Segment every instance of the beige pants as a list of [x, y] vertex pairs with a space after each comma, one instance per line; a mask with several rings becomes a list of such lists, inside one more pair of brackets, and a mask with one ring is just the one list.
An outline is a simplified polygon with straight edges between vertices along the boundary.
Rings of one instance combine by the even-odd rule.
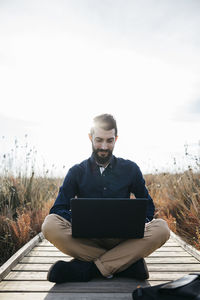
[[94, 261], [94, 262], [102, 274], [105, 277], [124, 270], [141, 258], [147, 257], [149, 255], [164, 244], [170, 238], [170, 232], [166, 222], [161, 219], [154, 219], [145, 225], [145, 230], [144, 237], [140, 239], [129, 239], [125, 240], [119, 239], [93, 239], [73, 238], [71, 232], [71, 224], [61, 216], [55, 214], [51, 214], [46, 217], [42, 226], [42, 231], [45, 238], [49, 241], [57, 248], [64, 253], [78, 259], [86, 261]]

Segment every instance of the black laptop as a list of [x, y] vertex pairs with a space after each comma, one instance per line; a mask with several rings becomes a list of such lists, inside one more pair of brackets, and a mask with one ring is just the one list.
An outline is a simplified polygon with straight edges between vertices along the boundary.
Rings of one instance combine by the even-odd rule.
[[142, 238], [144, 235], [144, 231], [147, 207], [148, 199], [144, 199], [114, 198], [71, 198], [72, 222], [72, 236], [78, 238]]

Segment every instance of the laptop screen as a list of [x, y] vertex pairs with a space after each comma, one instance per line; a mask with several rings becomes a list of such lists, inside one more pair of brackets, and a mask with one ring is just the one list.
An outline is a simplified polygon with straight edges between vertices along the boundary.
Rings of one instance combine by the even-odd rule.
[[82, 238], [142, 238], [144, 235], [144, 231], [148, 199], [138, 198], [134, 199], [124, 198], [71, 198], [72, 222], [72, 236]]

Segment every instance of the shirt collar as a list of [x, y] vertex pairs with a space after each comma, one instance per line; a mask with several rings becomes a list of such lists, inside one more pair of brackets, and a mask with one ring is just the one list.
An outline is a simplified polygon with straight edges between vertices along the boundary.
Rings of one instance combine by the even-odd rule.
[[[96, 168], [100, 167], [96, 162], [94, 158], [93, 154], [92, 154], [89, 160], [90, 160], [91, 164], [93, 169], [98, 169]], [[115, 160], [115, 156], [113, 154], [110, 161], [111, 162], [107, 165], [107, 169], [108, 167], [113, 168]]]

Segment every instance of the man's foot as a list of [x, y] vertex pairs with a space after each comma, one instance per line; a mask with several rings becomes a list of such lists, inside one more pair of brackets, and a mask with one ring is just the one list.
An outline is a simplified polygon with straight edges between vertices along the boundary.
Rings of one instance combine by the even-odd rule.
[[62, 261], [58, 261], [52, 265], [48, 272], [47, 276], [47, 280], [51, 282], [59, 283], [70, 282], [78, 281], [81, 282], [85, 282], [90, 280], [95, 277], [98, 277], [100, 274], [100, 272], [94, 263], [95, 262], [91, 262], [81, 261], [77, 259], [74, 259], [68, 262]]
[[123, 271], [116, 274], [119, 277], [124, 277], [133, 278], [137, 279], [144, 280], [149, 278], [149, 274], [147, 266], [145, 260], [142, 258]]

